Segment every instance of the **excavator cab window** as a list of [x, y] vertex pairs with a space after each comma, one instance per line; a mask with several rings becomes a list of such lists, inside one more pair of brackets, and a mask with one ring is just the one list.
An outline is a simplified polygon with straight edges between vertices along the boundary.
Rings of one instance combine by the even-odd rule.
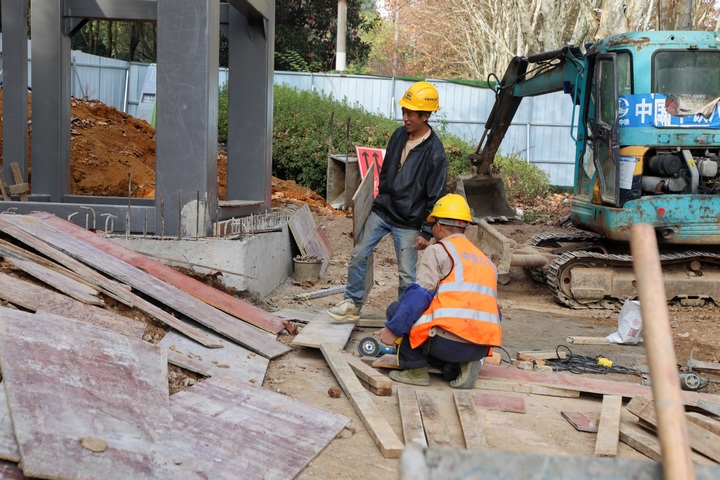
[[605, 54], [596, 56], [596, 61], [593, 79], [593, 88], [596, 102], [595, 115], [595, 122], [593, 136], [589, 140], [592, 144], [594, 161], [600, 195], [603, 203], [613, 205], [619, 205], [618, 171], [619, 149], [618, 97], [617, 58], [615, 54]]

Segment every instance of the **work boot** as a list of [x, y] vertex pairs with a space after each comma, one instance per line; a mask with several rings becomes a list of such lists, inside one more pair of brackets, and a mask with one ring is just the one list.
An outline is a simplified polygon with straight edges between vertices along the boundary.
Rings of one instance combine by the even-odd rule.
[[480, 369], [483, 363], [482, 359], [474, 361], [460, 363], [460, 375], [454, 380], [449, 383], [452, 388], [465, 389], [470, 389], [474, 388]]
[[346, 299], [341, 302], [327, 311], [327, 312], [336, 322], [357, 322], [360, 318], [359, 314], [360, 308], [356, 306], [354, 302], [350, 299]]
[[421, 386], [430, 386], [430, 380], [429, 373], [427, 367], [422, 367], [422, 368], [402, 370], [402, 371], [396, 370], [390, 371], [389, 377], [394, 381], [407, 384]]

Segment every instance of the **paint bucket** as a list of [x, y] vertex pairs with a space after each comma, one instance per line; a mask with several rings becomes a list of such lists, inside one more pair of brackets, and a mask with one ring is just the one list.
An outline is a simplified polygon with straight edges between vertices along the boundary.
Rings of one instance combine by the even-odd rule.
[[303, 282], [315, 283], [319, 280], [322, 264], [322, 260], [315, 258], [308, 258], [296, 257], [294, 260], [294, 276], [296, 281]]

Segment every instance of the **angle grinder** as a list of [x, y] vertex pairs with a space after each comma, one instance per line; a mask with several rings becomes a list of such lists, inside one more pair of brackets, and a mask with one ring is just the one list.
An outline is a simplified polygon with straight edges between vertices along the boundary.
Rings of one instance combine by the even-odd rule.
[[364, 337], [358, 344], [358, 351], [362, 357], [363, 356], [378, 357], [385, 354], [394, 354], [398, 351], [396, 346], [389, 346], [380, 344], [374, 337]]

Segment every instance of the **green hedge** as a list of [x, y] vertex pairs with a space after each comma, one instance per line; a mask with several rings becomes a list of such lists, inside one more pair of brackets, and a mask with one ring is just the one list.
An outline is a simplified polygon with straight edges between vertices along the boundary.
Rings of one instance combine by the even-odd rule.
[[[340, 101], [309, 91], [301, 91], [285, 86], [274, 86], [273, 162], [272, 174], [280, 179], [293, 180], [325, 197], [328, 152], [344, 155], [348, 149], [352, 156], [356, 146], [385, 148], [392, 132], [399, 126], [399, 122], [366, 112], [361, 105], [349, 105], [345, 99]], [[544, 171], [513, 156], [497, 155], [495, 165], [503, 175], [511, 204], [516, 199], [527, 205], [537, 196], [545, 197], [549, 191], [548, 178]], [[457, 176], [466, 175], [470, 168], [468, 154], [475, 151], [476, 146], [448, 133], [442, 120], [433, 128], [443, 141], [448, 159], [448, 191], [454, 191]], [[227, 88], [222, 88], [219, 97], [219, 142], [227, 143]], [[349, 124], [349, 140], [347, 133]], [[328, 145], [331, 137], [332, 145]]]

